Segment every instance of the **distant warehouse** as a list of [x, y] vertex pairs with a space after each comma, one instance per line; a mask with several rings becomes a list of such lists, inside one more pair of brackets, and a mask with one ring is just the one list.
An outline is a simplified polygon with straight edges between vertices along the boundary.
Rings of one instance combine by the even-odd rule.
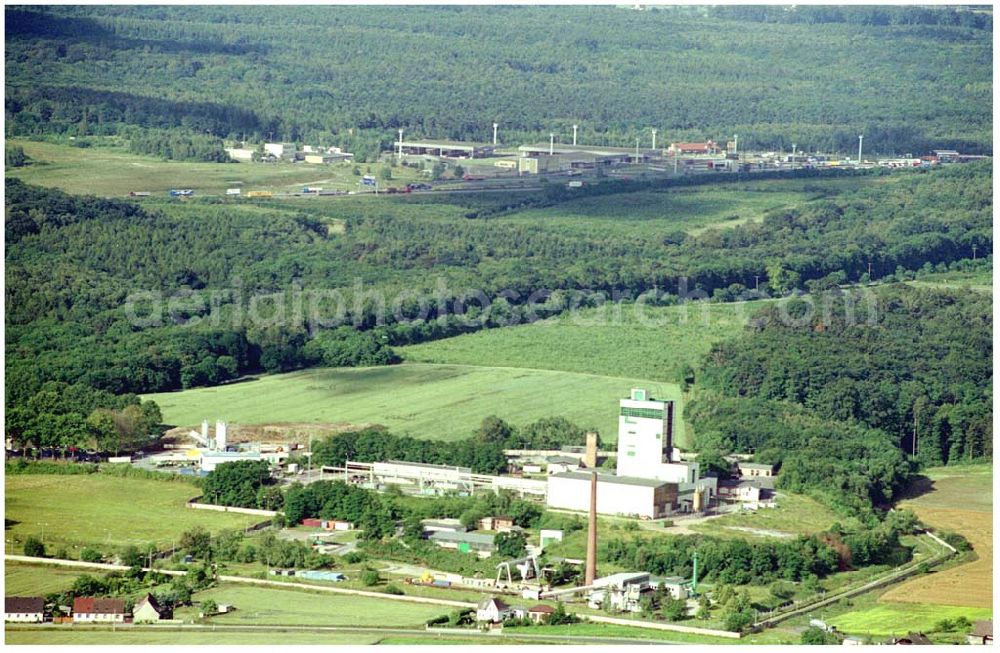
[[451, 158], [483, 158], [492, 156], [497, 147], [491, 144], [440, 140], [434, 141], [401, 141], [393, 144], [400, 149], [403, 155], [433, 155]]

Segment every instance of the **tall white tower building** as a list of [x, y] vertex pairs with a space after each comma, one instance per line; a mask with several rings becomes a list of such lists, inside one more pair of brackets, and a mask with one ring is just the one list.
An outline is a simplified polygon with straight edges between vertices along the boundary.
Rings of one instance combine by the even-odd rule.
[[646, 389], [633, 388], [628, 398], [620, 400], [616, 475], [681, 483], [694, 483], [698, 477], [698, 464], [673, 462], [673, 438], [675, 401], [654, 399]]

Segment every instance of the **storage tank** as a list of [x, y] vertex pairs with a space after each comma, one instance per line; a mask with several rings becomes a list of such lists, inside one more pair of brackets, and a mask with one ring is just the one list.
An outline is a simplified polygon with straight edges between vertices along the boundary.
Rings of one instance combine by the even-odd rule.
[[225, 452], [227, 444], [227, 423], [221, 420], [216, 423], [215, 446], [216, 450]]

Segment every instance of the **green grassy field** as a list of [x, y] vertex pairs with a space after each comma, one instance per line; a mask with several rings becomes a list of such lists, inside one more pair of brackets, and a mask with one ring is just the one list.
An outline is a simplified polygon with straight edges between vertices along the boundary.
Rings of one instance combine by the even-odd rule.
[[[288, 625], [402, 627], [422, 626], [428, 619], [450, 612], [452, 608], [439, 605], [426, 605], [393, 600], [382, 600], [360, 596], [340, 595], [298, 590], [223, 584], [218, 587], [196, 594], [193, 600], [195, 606], [207, 600], [236, 605], [236, 611], [210, 618], [212, 623], [234, 625], [273, 624]], [[188, 620], [197, 619], [197, 607], [177, 609], [175, 618]]]
[[653, 192], [640, 192], [583, 198], [562, 203], [554, 207], [526, 210], [498, 218], [506, 222], [558, 227], [579, 233], [615, 235], [640, 235], [658, 239], [669, 231], [683, 231], [690, 234], [697, 234], [709, 228], [722, 228], [759, 220], [770, 210], [788, 207], [860, 185], [858, 180], [839, 179], [833, 180], [784, 181], [765, 181], [683, 188]]
[[972, 621], [979, 619], [990, 619], [993, 610], [985, 608], [956, 607], [939, 605], [882, 603], [874, 606], [867, 606], [860, 610], [851, 611], [832, 618], [828, 622], [844, 632], [854, 634], [879, 636], [902, 635], [910, 631], [930, 632], [936, 623], [945, 619], [954, 619], [963, 616]]
[[781, 492], [776, 507], [744, 512], [715, 518], [693, 526], [691, 530], [720, 537], [769, 537], [771, 532], [793, 535], [817, 533], [828, 529], [835, 521], [845, 526], [853, 526], [852, 520], [836, 515], [833, 511], [811, 498], [803, 495]]
[[113, 553], [122, 545], [155, 542], [161, 545], [170, 544], [183, 532], [195, 526], [202, 526], [213, 531], [229, 528], [239, 528], [261, 521], [261, 517], [185, 509], [185, 501], [199, 494], [199, 489], [186, 483], [87, 475], [25, 475], [6, 475], [5, 482], [5, 518], [8, 522], [5, 534], [6, 552], [21, 554], [24, 540], [30, 535], [40, 536], [51, 554], [64, 545], [75, 558], [84, 546], [96, 547], [106, 553]]
[[936, 273], [924, 275], [917, 279], [907, 282], [908, 284], [921, 287], [960, 289], [965, 288], [980, 292], [992, 292], [993, 286], [993, 274], [992, 269], [984, 269], [965, 272], [960, 271]]
[[313, 633], [288, 631], [280, 632], [218, 632], [207, 630], [197, 632], [159, 629], [129, 630], [75, 630], [71, 627], [43, 629], [5, 630], [5, 643], [9, 645], [220, 645], [330, 644], [355, 645], [382, 643], [383, 636], [373, 633], [317, 632]]
[[196, 425], [203, 419], [223, 418], [238, 424], [297, 422], [384, 424], [397, 434], [432, 439], [461, 439], [469, 436], [487, 415], [495, 414], [518, 425], [544, 417], [563, 416], [583, 426], [597, 427], [605, 439], [614, 439], [617, 432], [617, 401], [636, 385], [645, 385], [666, 398], [678, 398], [678, 389], [671, 384], [642, 381], [641, 377], [619, 378], [543, 370], [452, 365], [407, 364], [387, 367], [347, 369], [315, 369], [285, 374], [264, 376], [257, 380], [210, 388], [146, 395], [160, 406], [165, 422], [172, 425]]
[[765, 301], [726, 304], [701, 303], [666, 307], [653, 307], [631, 304], [599, 309], [581, 309], [531, 324], [481, 331], [456, 337], [398, 348], [400, 353], [407, 361], [457, 364], [536, 368], [654, 380], [671, 384], [677, 382], [685, 364], [695, 366], [715, 342], [737, 334]]
[[62, 568], [54, 566], [42, 565], [31, 565], [7, 561], [4, 566], [4, 593], [9, 596], [34, 596], [63, 591], [70, 588], [77, 577], [84, 573], [90, 573], [85, 569]]
[[[59, 188], [70, 193], [110, 196], [125, 196], [131, 191], [145, 191], [162, 194], [172, 188], [192, 188], [198, 194], [224, 195], [226, 188], [239, 187], [246, 190], [264, 190], [279, 191], [300, 190], [303, 185], [317, 186], [327, 189], [357, 190], [359, 178], [352, 174], [354, 164], [315, 165], [300, 163], [255, 164], [247, 163], [224, 164], [170, 161], [128, 153], [124, 148], [112, 147], [81, 148], [51, 143], [16, 140], [7, 143], [21, 146], [31, 161], [30, 165], [20, 168], [6, 168], [6, 176], [19, 178], [28, 183]], [[380, 181], [380, 187], [404, 185], [419, 178], [419, 173], [411, 168], [395, 167], [391, 181]], [[382, 166], [375, 164], [358, 164], [363, 173], [370, 167], [376, 175]]]

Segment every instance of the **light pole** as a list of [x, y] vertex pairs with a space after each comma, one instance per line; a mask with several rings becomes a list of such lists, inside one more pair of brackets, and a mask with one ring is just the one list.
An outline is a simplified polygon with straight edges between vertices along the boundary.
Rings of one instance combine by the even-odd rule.
[[973, 261], [977, 260], [976, 259], [976, 256], [977, 246], [975, 245], [972, 246], [973, 257]]
[[862, 161], [862, 152], [863, 138], [863, 134], [862, 134], [857, 138], [859, 138], [858, 161], [858, 165], [861, 165]]
[[399, 129], [398, 132], [399, 136], [398, 149], [398, 159], [402, 160], [403, 134], [404, 129]]
[[651, 129], [652, 133], [652, 149], [655, 150], [656, 148], [656, 139], [657, 131], [656, 127]]
[[550, 145], [549, 154], [551, 157], [554, 153], [554, 133], [550, 133]]
[[578, 125], [574, 124], [573, 127], [573, 145], [576, 146], [577, 144], [577, 135]]
[[794, 170], [796, 162], [796, 150], [797, 146], [794, 142], [792, 145], [792, 169]]

